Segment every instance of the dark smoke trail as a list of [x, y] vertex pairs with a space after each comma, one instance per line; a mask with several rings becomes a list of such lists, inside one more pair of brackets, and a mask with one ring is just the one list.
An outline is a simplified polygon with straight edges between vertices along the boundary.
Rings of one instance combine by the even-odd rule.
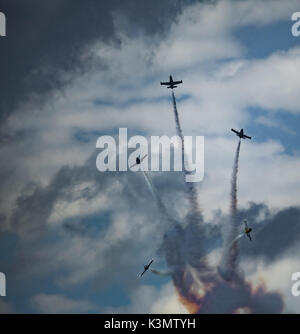
[[231, 184], [231, 191], [230, 196], [231, 200], [230, 205], [230, 221], [229, 232], [225, 242], [224, 254], [219, 268], [219, 271], [222, 277], [226, 280], [239, 279], [238, 268], [238, 243], [231, 241], [238, 238], [238, 231], [239, 233], [237, 218], [237, 182], [238, 168], [241, 140], [239, 140], [235, 155], [232, 175]]

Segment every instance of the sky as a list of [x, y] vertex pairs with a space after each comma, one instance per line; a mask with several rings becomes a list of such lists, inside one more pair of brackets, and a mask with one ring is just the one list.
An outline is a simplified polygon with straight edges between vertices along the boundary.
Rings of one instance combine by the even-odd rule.
[[[231, 313], [232, 309], [242, 312], [251, 310], [258, 313], [300, 313], [300, 299], [291, 295], [292, 273], [300, 271], [299, 253], [300, 223], [299, 189], [300, 150], [298, 89], [300, 85], [300, 38], [292, 35], [292, 14], [300, 10], [299, 0], [230, 0], [208, 1], [153, 0], [99, 1], [55, 0], [50, 3], [32, 0], [21, 3], [15, 0], [0, 0], [0, 9], [7, 17], [7, 37], [0, 37], [0, 197], [0, 271], [6, 274], [7, 295], [0, 298], [0, 313], [191, 313], [175, 272], [182, 274], [184, 286], [197, 286], [204, 301], [198, 313]], [[191, 218], [191, 209], [182, 172], [149, 172], [152, 183], [169, 215], [163, 217], [141, 172], [99, 172], [96, 167], [97, 154], [96, 143], [100, 135], [118, 136], [119, 128], [127, 128], [130, 136], [174, 136], [176, 132], [170, 91], [159, 84], [170, 76], [184, 82], [175, 91], [183, 134], [191, 136], [205, 136], [204, 179], [195, 185], [200, 214], [196, 223]], [[244, 281], [237, 287], [219, 280], [217, 268], [224, 252], [230, 212], [230, 184], [235, 151], [238, 141], [230, 128], [243, 129], [253, 140], [242, 140], [238, 174], [238, 218], [241, 224], [245, 218], [253, 229], [253, 243], [246, 238], [239, 239], [239, 265]], [[196, 271], [191, 253], [210, 264], [208, 272]], [[156, 275], [149, 271], [139, 280], [138, 275], [150, 258], [154, 258], [153, 268], [164, 274]], [[177, 255], [182, 261], [179, 270], [174, 264], [174, 254], [166, 252], [176, 242]], [[167, 220], [174, 222], [175, 231], [168, 230]], [[198, 247], [192, 250], [187, 246], [188, 240]], [[234, 307], [228, 307], [228, 299], [233, 300]], [[215, 284], [210, 289], [207, 277]]]

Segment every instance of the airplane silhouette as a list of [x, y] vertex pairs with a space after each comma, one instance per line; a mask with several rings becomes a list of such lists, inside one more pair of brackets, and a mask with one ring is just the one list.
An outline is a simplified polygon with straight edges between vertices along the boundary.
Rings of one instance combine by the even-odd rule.
[[247, 139], [251, 139], [252, 138], [244, 134], [244, 130], [242, 129], [239, 131], [237, 131], [233, 129], [230, 130], [233, 131], [235, 134], [236, 132], [236, 135], [242, 139], [249, 138]]
[[148, 265], [144, 265], [144, 271], [138, 276], [142, 277], [143, 275], [149, 268], [154, 261], [154, 259], [151, 259], [151, 260]]
[[251, 242], [252, 240], [250, 233], [252, 230], [252, 228], [249, 228], [246, 220], [244, 220], [245, 228], [245, 233]]
[[161, 85], [165, 85], [169, 86], [166, 88], [172, 88], [170, 89], [177, 88], [177, 86], [175, 85], [182, 84], [183, 82], [182, 80], [178, 81], [173, 81], [173, 79], [171, 75], [170, 76], [169, 82], [160, 82]]
[[142, 162], [147, 156], [147, 153], [145, 156], [141, 158], [139, 157], [136, 158], [136, 163], [129, 167], [131, 168], [137, 165], [140, 165]]

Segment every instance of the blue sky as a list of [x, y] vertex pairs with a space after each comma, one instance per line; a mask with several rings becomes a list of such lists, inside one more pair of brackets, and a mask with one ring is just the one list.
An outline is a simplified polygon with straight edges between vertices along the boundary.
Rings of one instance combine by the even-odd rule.
[[[291, 27], [293, 22], [289, 19], [262, 27], [248, 26], [238, 29], [234, 34], [238, 39], [247, 49], [246, 53], [247, 59], [265, 58], [275, 52], [288, 50], [289, 48], [299, 47], [300, 43], [299, 38], [293, 36], [291, 32]], [[300, 139], [298, 130], [300, 125], [298, 115], [291, 114], [283, 110], [279, 110], [275, 113], [270, 114], [270, 111], [257, 107], [248, 108], [251, 115], [251, 120], [254, 121], [258, 117], [262, 115], [272, 120], [271, 121], [281, 126], [275, 127], [270, 127], [255, 123], [255, 122], [249, 124], [249, 131], [256, 134], [254, 140], [265, 141], [269, 138], [273, 138], [279, 141], [284, 145], [285, 149], [288, 154], [298, 153], [299, 149], [299, 141]]]

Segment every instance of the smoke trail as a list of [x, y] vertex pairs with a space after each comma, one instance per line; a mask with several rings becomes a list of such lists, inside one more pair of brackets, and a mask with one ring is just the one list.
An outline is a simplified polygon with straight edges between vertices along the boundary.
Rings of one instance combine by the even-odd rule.
[[[174, 114], [175, 117], [176, 129], [177, 134], [180, 138], [182, 142], [182, 164], [184, 171], [185, 176], [189, 175], [191, 173], [184, 168], [185, 154], [185, 148], [184, 137], [179, 118], [176, 101], [175, 95], [173, 89], [172, 91], [172, 98]], [[201, 213], [198, 203], [198, 198], [197, 191], [193, 183], [191, 182], [186, 182], [187, 190], [188, 191], [189, 199], [192, 211], [195, 216], [195, 217], [199, 222], [202, 218]]]
[[151, 180], [146, 171], [142, 171], [148, 187], [152, 195], [156, 201], [156, 202], [160, 202], [159, 198], [154, 188]]
[[161, 200], [153, 185], [151, 180], [150, 177], [146, 171], [142, 171], [147, 184], [150, 191], [159, 209], [160, 213], [163, 217], [164, 218], [168, 218], [166, 219], [170, 222], [172, 220], [165, 206]]
[[[201, 249], [202, 239], [201, 231], [196, 231], [190, 224], [183, 228], [179, 227], [169, 234], [165, 236], [164, 244], [167, 264], [172, 274], [172, 280], [180, 300], [190, 313], [237, 313], [241, 312], [252, 313], [281, 313], [283, 310], [283, 300], [281, 295], [276, 292], [268, 292], [263, 284], [254, 290], [252, 284], [242, 279], [226, 282], [217, 274], [216, 270], [206, 267], [206, 262]], [[241, 234], [230, 243], [235, 245], [242, 235]], [[190, 234], [194, 234], [194, 240], [187, 237]], [[191, 246], [187, 247], [187, 240]]]
[[173, 89], [172, 91], [172, 98], [174, 114], [175, 117], [176, 129], [178, 135], [181, 139], [182, 143], [182, 165], [184, 165], [184, 157], [185, 151], [184, 153], [185, 148], [184, 143], [184, 138], [182, 129], [180, 123], [179, 118], [176, 101], [175, 95]]
[[[167, 263], [172, 273], [172, 279], [181, 301], [186, 306], [189, 311], [193, 313], [197, 312], [200, 307], [201, 301], [201, 291], [206, 284], [205, 282], [206, 278], [211, 272], [206, 260], [206, 254], [202, 247], [204, 235], [204, 228], [202, 224], [202, 215], [198, 203], [198, 197], [196, 188], [192, 182], [186, 182], [188, 196], [191, 209], [186, 219], [188, 224], [183, 228], [177, 224], [172, 232], [165, 234], [163, 247]], [[175, 117], [176, 131], [182, 142], [182, 166], [184, 166], [185, 156], [185, 146], [184, 137], [179, 118], [175, 95], [172, 89], [172, 98], [174, 115]], [[186, 176], [191, 173], [184, 168], [184, 175]]]
[[[258, 313], [280, 313], [283, 309], [283, 303], [281, 295], [275, 292], [267, 292], [262, 285], [256, 290], [248, 283], [243, 280], [228, 282], [223, 281], [214, 269], [207, 265], [206, 254], [203, 248], [204, 229], [204, 225], [198, 223], [197, 215], [198, 211], [196, 192], [189, 193], [192, 208], [191, 213], [186, 217], [187, 223], [184, 227], [175, 222], [172, 229], [169, 229], [164, 235], [163, 249], [166, 261], [176, 290], [180, 300], [190, 313], [235, 313], [239, 312]], [[234, 170], [232, 178], [231, 199], [231, 216], [234, 222], [236, 221], [237, 202], [237, 182], [238, 162], [240, 146], [240, 141], [235, 156]], [[226, 257], [235, 262], [237, 254], [236, 248], [237, 242], [243, 235], [237, 233], [237, 228], [236, 224], [232, 223], [232, 232], [227, 242], [228, 248], [234, 250], [232, 257]], [[177, 129], [178, 134], [182, 136], [182, 131], [180, 125], [177, 111], [175, 98], [173, 94], [174, 111]], [[159, 272], [153, 272], [159, 275], [166, 274]], [[194, 187], [188, 188], [193, 191]]]
[[237, 180], [238, 170], [239, 156], [240, 150], [241, 140], [239, 140], [238, 145], [236, 151], [234, 162], [232, 177], [231, 184], [231, 202], [230, 211], [232, 219], [233, 226], [236, 230], [236, 224], [235, 224], [237, 209]]
[[243, 233], [239, 235], [231, 242], [230, 247], [231, 247], [240, 239], [244, 236], [244, 233]]
[[[172, 229], [167, 230], [164, 236], [163, 248], [166, 261], [172, 277], [173, 283], [180, 299], [190, 313], [233, 313], [238, 312], [261, 313], [278, 313], [282, 312], [283, 306], [282, 297], [276, 292], [268, 293], [262, 285], [255, 291], [250, 284], [241, 279], [231, 282], [226, 282], [220, 278], [216, 271], [207, 264], [206, 253], [202, 246], [204, 244], [203, 239], [205, 235], [204, 230], [205, 226], [198, 223], [202, 221], [202, 216], [198, 207], [196, 190], [193, 185], [189, 182], [188, 187], [189, 198], [192, 210], [186, 218], [187, 223], [184, 227], [175, 222]], [[233, 250], [231, 256], [226, 256], [232, 263], [236, 264], [237, 252], [237, 241], [242, 237], [242, 233], [238, 235], [236, 223], [237, 201], [237, 183], [238, 163], [240, 147], [240, 142], [239, 142], [235, 158], [234, 168], [231, 185], [231, 206], [230, 215], [232, 219], [230, 236], [228, 238], [227, 247], [228, 251]], [[182, 141], [182, 156], [184, 159], [184, 139], [179, 120], [174, 93], [172, 92], [173, 103], [177, 133], [180, 137]], [[153, 272], [159, 275], [164, 274], [160, 272]], [[151, 191], [155, 194], [152, 187]]]
[[[271, 313], [277, 313], [281, 312], [283, 308], [283, 304], [281, 296], [277, 293], [268, 293], [261, 285], [257, 290], [253, 290], [251, 284], [244, 281], [237, 273], [238, 240], [244, 235], [239, 233], [236, 222], [237, 206], [237, 180], [240, 145], [239, 141], [235, 157], [231, 185], [231, 201], [230, 212], [231, 222], [229, 235], [225, 244], [224, 261], [227, 277], [229, 272], [229, 282], [224, 281], [217, 273], [218, 268], [220, 273], [220, 267], [215, 269], [210, 267], [207, 262], [206, 253], [202, 246], [204, 244], [205, 232], [205, 225], [202, 224], [203, 219], [198, 205], [196, 189], [192, 183], [187, 183], [189, 199], [191, 210], [188, 216], [186, 217], [187, 223], [184, 227], [178, 224], [174, 224], [173, 228], [165, 233], [163, 247], [165, 258], [172, 275], [172, 280], [181, 301], [191, 313], [232, 313], [239, 312], [260, 313], [264, 312]], [[184, 163], [185, 153], [184, 138], [179, 119], [174, 92], [172, 90], [172, 99], [177, 133], [182, 142], [182, 163]], [[232, 276], [241, 278], [232, 282]], [[185, 177], [190, 173], [185, 169]]]
[[161, 271], [154, 269], [150, 269], [153, 274], [160, 276], [168, 277], [172, 275], [172, 272], [170, 271]]
[[230, 223], [228, 235], [225, 241], [225, 245], [224, 252], [221, 263], [219, 268], [219, 272], [225, 280], [239, 279], [238, 268], [238, 243], [234, 242], [233, 244], [232, 240], [235, 240], [238, 236], [237, 208], [237, 183], [238, 169], [240, 148], [241, 144], [241, 140], [239, 140], [236, 151], [234, 161], [231, 183], [231, 188], [230, 199], [231, 197], [230, 206]]
[[[167, 262], [173, 271], [173, 282], [183, 302], [190, 309], [194, 309], [199, 299], [196, 291], [202, 283], [199, 277], [211, 271], [206, 261], [205, 252], [202, 247], [204, 232], [202, 221], [203, 221], [201, 211], [198, 204], [198, 195], [194, 183], [190, 182], [186, 182], [187, 191], [191, 208], [190, 212], [186, 218], [187, 222], [185, 229], [181, 230], [177, 227], [177, 235], [168, 235], [165, 239], [165, 253]], [[172, 98], [174, 115], [175, 117], [176, 131], [182, 142], [182, 166], [184, 166], [185, 156], [185, 144], [184, 137], [179, 118], [174, 91], [172, 89]], [[185, 177], [191, 173], [184, 168]], [[195, 279], [196, 275], [199, 278]]]

